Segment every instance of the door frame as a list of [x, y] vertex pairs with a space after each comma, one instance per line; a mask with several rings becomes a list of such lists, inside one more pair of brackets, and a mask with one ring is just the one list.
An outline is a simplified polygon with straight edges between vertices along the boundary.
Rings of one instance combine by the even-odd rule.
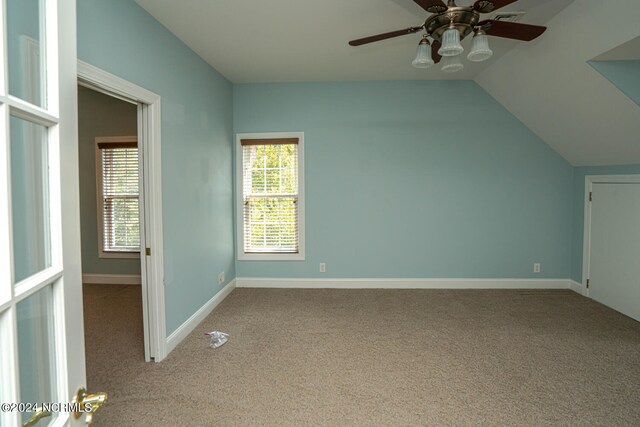
[[584, 213], [584, 227], [583, 250], [582, 292], [582, 295], [589, 297], [589, 290], [586, 285], [586, 282], [590, 276], [591, 227], [591, 204], [590, 195], [593, 190], [593, 185], [602, 183], [619, 184], [633, 184], [640, 183], [640, 174], [636, 175], [585, 175]]
[[145, 349], [145, 360], [158, 362], [164, 359], [167, 353], [166, 344], [163, 249], [161, 171], [161, 97], [156, 94], [78, 59], [78, 84], [138, 105], [138, 143], [141, 148], [142, 181], [140, 200], [143, 213], [140, 224], [144, 231], [141, 235], [141, 248], [147, 248], [147, 255], [141, 254], [141, 280]]

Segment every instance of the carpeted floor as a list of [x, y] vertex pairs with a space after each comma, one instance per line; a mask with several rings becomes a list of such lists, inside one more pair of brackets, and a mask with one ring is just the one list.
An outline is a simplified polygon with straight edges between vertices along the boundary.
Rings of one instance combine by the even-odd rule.
[[[160, 364], [143, 363], [140, 309], [132, 295], [137, 294], [120, 286], [112, 297], [106, 290], [86, 288], [85, 297], [89, 389], [109, 392], [109, 402], [96, 416], [96, 426], [294, 426], [409, 425], [640, 426], [640, 323], [570, 291], [461, 290], [315, 290], [237, 289]], [[214, 329], [230, 333], [230, 341], [219, 349], [210, 349], [204, 333]], [[109, 319], [106, 326], [97, 327], [91, 323], [98, 318]]]

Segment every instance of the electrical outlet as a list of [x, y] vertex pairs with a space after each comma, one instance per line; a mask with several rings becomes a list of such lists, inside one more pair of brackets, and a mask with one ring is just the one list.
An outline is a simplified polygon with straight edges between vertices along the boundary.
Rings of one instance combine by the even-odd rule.
[[324, 262], [319, 264], [319, 270], [321, 273], [325, 273], [326, 271], [326, 262], [325, 264]]
[[541, 264], [539, 263], [534, 263], [534, 267], [533, 272], [536, 273], [540, 273], [541, 271]]
[[218, 274], [218, 279], [217, 277], [218, 284], [223, 284], [225, 280], [225, 276], [224, 272], [222, 272]]

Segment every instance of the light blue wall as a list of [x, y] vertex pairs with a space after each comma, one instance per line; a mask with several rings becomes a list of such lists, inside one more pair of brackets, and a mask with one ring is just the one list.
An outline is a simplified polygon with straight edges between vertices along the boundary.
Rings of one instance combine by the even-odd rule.
[[77, 2], [78, 28], [78, 54], [80, 59], [154, 92], [162, 97], [162, 164], [165, 288], [167, 334], [171, 333], [222, 288], [216, 284], [217, 273], [225, 271], [227, 282], [235, 277], [232, 207], [232, 85], [132, 0], [83, 0]]
[[590, 65], [600, 73], [636, 103], [640, 106], [640, 60], [616, 60], [614, 61], [590, 61]]
[[[570, 274], [572, 206], [572, 167], [476, 84], [470, 81], [412, 81], [296, 84], [234, 85], [234, 132], [305, 131], [306, 192], [306, 261], [237, 261], [238, 277], [481, 278], [568, 278]], [[533, 274], [533, 262], [542, 262], [542, 274]], [[327, 273], [318, 273], [318, 262], [327, 262]]]
[[581, 283], [582, 281], [584, 229], [585, 178], [588, 175], [615, 175], [640, 174], [640, 165], [623, 165], [619, 166], [574, 167], [573, 184], [573, 215], [572, 248], [571, 279]]

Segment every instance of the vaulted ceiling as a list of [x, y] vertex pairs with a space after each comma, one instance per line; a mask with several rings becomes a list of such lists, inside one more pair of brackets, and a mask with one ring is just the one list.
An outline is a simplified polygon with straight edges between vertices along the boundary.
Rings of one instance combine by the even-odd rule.
[[[417, 70], [410, 66], [421, 34], [408, 35], [355, 48], [346, 44], [349, 40], [383, 32], [422, 24], [428, 14], [411, 0], [271, 0], [267, 1], [247, 0], [226, 1], [218, 0], [135, 0], [144, 8], [217, 70], [234, 83], [369, 80], [474, 79], [535, 133], [574, 165], [625, 164], [640, 163], [640, 107], [587, 63], [609, 52], [631, 55], [638, 45], [629, 42], [640, 35], [640, 11], [635, 0], [604, 2], [600, 0], [518, 0], [500, 11], [526, 11], [520, 22], [549, 26], [547, 33], [531, 43], [491, 38], [494, 57], [480, 64], [466, 61], [464, 71], [452, 75], [444, 74], [436, 67], [426, 70]], [[471, 5], [475, 0], [458, 0], [458, 5]]]
[[608, 52], [625, 50], [624, 45], [640, 35], [640, 11], [637, 0], [618, 0], [614, 2], [603, 2], [599, 0], [576, 0], [547, 23], [549, 30], [535, 43], [523, 44], [505, 55], [477, 77], [476, 81], [542, 139], [574, 165], [597, 165], [640, 164], [640, 107], [588, 63]]

